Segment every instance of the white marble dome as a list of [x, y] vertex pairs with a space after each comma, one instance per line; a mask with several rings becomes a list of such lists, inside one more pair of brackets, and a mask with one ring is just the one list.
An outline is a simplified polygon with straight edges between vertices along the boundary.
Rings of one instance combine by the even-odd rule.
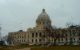
[[43, 22], [50, 22], [51, 24], [51, 21], [48, 15], [45, 11], [45, 9], [42, 9], [42, 11], [40, 15], [38, 17], [36, 21], [36, 23]]

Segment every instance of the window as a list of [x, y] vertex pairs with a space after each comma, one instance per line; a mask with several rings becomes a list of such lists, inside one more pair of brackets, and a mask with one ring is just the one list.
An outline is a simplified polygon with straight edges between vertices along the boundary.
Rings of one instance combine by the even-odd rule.
[[24, 41], [25, 43], [25, 40]]
[[32, 33], [32, 37], [34, 37], [34, 33]]
[[37, 42], [37, 39], [34, 41]]
[[40, 38], [41, 36], [41, 31], [39, 34]]
[[22, 42], [24, 41], [22, 40], [21, 40]]
[[18, 42], [20, 41], [18, 40], [17, 40]]
[[80, 38], [79, 39], [80, 41]]
[[36, 38], [38, 35], [38, 33], [36, 33]]
[[63, 38], [61, 38], [61, 41], [63, 41]]
[[39, 39], [39, 42], [41, 42], [41, 39]]
[[32, 41], [33, 43], [33, 38]]

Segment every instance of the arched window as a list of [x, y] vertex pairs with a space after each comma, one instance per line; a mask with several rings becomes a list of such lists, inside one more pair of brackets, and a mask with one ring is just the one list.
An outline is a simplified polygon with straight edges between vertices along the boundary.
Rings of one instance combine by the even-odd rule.
[[39, 34], [39, 37], [41, 37], [41, 31]]
[[32, 33], [32, 37], [34, 37], [34, 33]]
[[35, 41], [37, 44], [37, 39]]
[[80, 41], [80, 38], [79, 39]]
[[41, 42], [41, 39], [39, 39], [39, 42]]
[[36, 33], [36, 37], [38, 37], [38, 33]]
[[32, 41], [33, 43], [33, 38]]

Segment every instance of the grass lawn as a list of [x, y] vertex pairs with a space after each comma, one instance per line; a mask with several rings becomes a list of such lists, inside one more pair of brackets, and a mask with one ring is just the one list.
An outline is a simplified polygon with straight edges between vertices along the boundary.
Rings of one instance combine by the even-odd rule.
[[10, 46], [6, 46], [0, 47], [0, 50], [12, 50], [25, 48], [31, 48], [31, 50], [80, 50], [80, 46], [56, 46], [46, 47], [36, 46], [32, 46], [22, 45], [20, 46], [13, 46], [15, 47]]
[[38, 47], [31, 48], [31, 50], [80, 50], [80, 46], [53, 46], [51, 47], [40, 47], [42, 48]]
[[12, 47], [4, 46], [0, 46], [0, 50], [14, 50], [14, 48]]

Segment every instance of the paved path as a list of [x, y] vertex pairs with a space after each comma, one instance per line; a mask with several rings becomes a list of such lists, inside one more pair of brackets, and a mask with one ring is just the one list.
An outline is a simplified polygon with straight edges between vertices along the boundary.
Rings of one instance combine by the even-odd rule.
[[29, 48], [24, 48], [22, 49], [15, 49], [18, 50], [32, 50]]

